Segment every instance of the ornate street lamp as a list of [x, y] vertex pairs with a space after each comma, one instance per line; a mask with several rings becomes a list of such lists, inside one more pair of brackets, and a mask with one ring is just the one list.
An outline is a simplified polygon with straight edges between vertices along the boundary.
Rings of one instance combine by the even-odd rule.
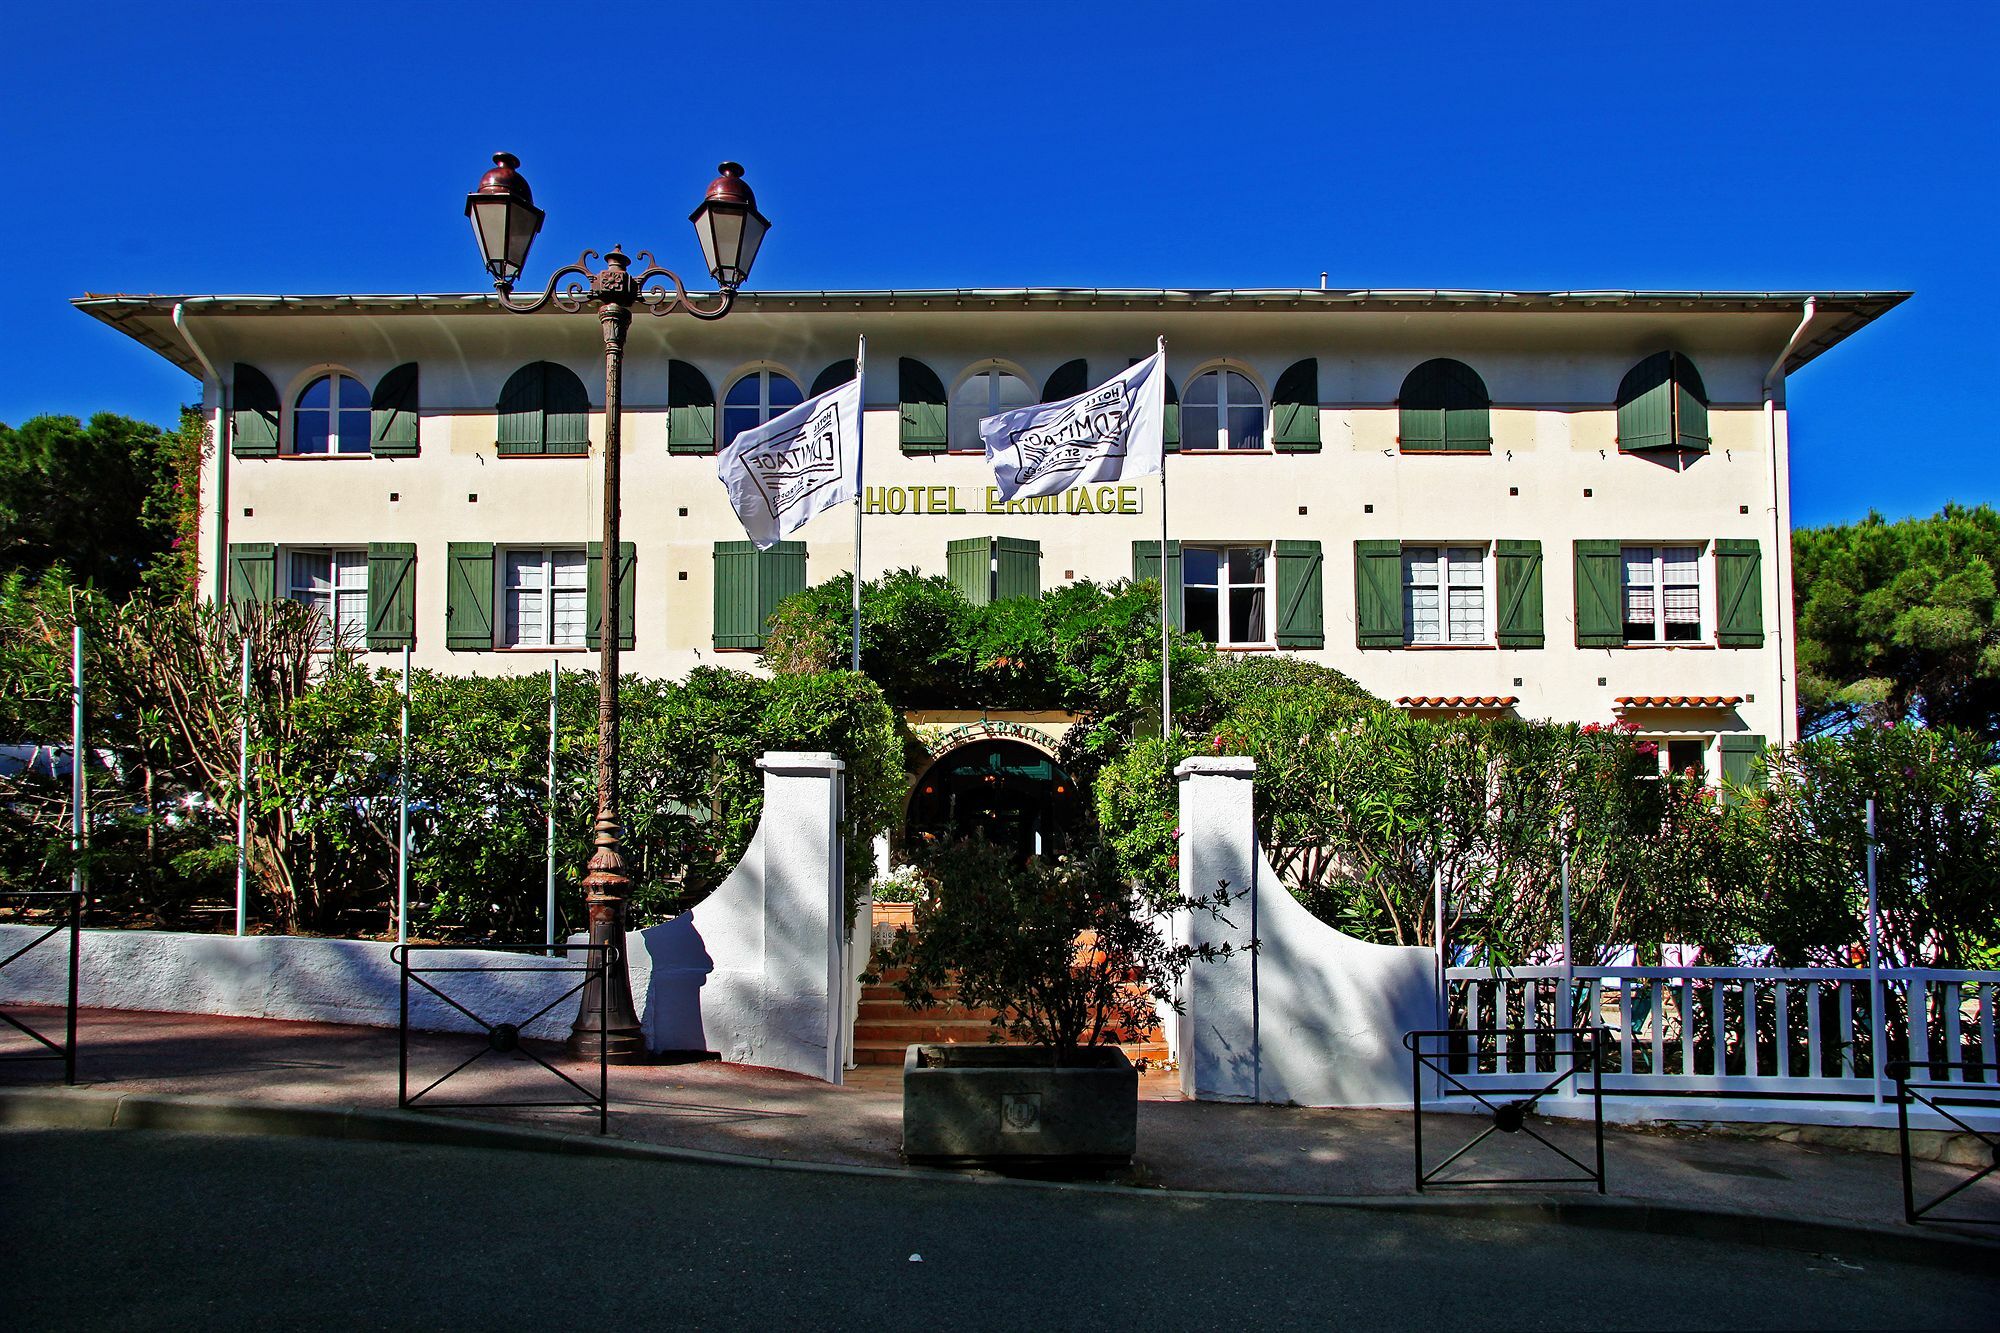
[[[573, 1054], [595, 1058], [601, 1047], [611, 1062], [637, 1063], [647, 1057], [624, 957], [630, 889], [617, 814], [620, 650], [617, 630], [622, 356], [635, 304], [660, 317], [681, 311], [701, 320], [717, 320], [729, 313], [768, 227], [738, 164], [726, 161], [692, 216], [711, 275], [721, 291], [712, 307], [696, 305], [678, 275], [656, 264], [648, 251], [637, 254], [641, 272], [630, 272], [632, 261], [615, 246], [593, 271], [594, 250], [556, 271], [538, 299], [518, 303], [511, 295], [543, 218], [513, 155], [500, 152], [465, 205], [485, 264], [506, 310], [529, 314], [552, 302], [570, 313], [596, 308], [605, 347], [605, 421], [602, 554], [603, 624], [600, 634], [597, 808], [593, 851], [583, 881], [592, 944], [617, 946], [616, 963], [587, 985], [568, 1045]], [[599, 985], [611, 987], [600, 1006]]]

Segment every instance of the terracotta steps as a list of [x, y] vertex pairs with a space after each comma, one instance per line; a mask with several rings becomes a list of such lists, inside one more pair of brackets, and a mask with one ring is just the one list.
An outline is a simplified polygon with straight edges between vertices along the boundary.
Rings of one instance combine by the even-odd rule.
[[[974, 1009], [958, 1004], [954, 992], [940, 991], [941, 1006], [928, 1010], [911, 1010], [892, 983], [906, 973], [892, 969], [877, 983], [863, 986], [854, 1036], [854, 1056], [857, 1066], [901, 1066], [908, 1046], [915, 1043], [988, 1045], [994, 1030], [989, 1021], [996, 1013], [989, 1009]], [[1161, 1064], [1169, 1057], [1163, 1035], [1155, 1028], [1140, 1042], [1120, 1045], [1134, 1063]]]

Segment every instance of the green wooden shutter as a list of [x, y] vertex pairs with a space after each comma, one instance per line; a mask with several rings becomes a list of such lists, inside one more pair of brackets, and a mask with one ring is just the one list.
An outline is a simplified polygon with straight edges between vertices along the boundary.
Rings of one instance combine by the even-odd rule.
[[1322, 548], [1320, 542], [1311, 540], [1280, 540], [1275, 543], [1278, 611], [1276, 641], [1280, 648], [1321, 649], [1325, 647]]
[[1000, 537], [995, 539], [995, 558], [994, 601], [1015, 598], [1036, 598], [1040, 596], [1039, 566], [1041, 555], [1039, 540]]
[[1757, 540], [1722, 538], [1715, 542], [1718, 594], [1718, 643], [1724, 647], [1762, 647], [1765, 641], [1761, 594], [1761, 549]]
[[1398, 648], [1404, 645], [1404, 626], [1402, 588], [1402, 545], [1396, 540], [1359, 540], [1355, 542], [1356, 608], [1357, 643], [1360, 648]]
[[668, 368], [668, 441], [670, 454], [710, 455], [716, 451], [716, 399], [709, 382], [697, 367], [682, 360], [670, 360]]
[[371, 450], [376, 457], [413, 457], [419, 453], [419, 371], [417, 363], [409, 362], [398, 366], [388, 372], [378, 384], [372, 397]]
[[276, 549], [273, 543], [232, 543], [229, 547], [229, 597], [232, 606], [241, 611], [253, 606], [267, 605], [277, 599]]
[[448, 546], [447, 583], [447, 648], [453, 651], [489, 651], [494, 647], [495, 547], [490, 543], [453, 543]]
[[1443, 360], [1442, 371], [1446, 389], [1444, 403], [1444, 449], [1448, 451], [1475, 452], [1490, 452], [1492, 444], [1489, 397], [1483, 381], [1469, 366], [1454, 360]]
[[[1181, 542], [1170, 540], [1167, 544], [1167, 556], [1165, 576], [1165, 591], [1171, 627], [1177, 630], [1183, 628], [1183, 565]], [[1132, 545], [1133, 555], [1133, 576], [1135, 580], [1158, 580], [1162, 577], [1160, 566], [1160, 543], [1156, 541], [1134, 541]]]
[[1276, 452], [1319, 452], [1320, 445], [1319, 401], [1316, 358], [1307, 358], [1294, 363], [1280, 375], [1273, 393], [1273, 439]]
[[1575, 603], [1575, 638], [1577, 647], [1617, 647], [1623, 644], [1623, 615], [1621, 547], [1617, 540], [1586, 539], [1574, 541]]
[[236, 458], [276, 457], [279, 452], [279, 402], [276, 389], [262, 372], [245, 363], [236, 363], [233, 370], [232, 389], [231, 453]]
[[1533, 540], [1501, 540], [1496, 543], [1496, 583], [1498, 602], [1497, 638], [1500, 647], [1541, 649], [1545, 643], [1541, 543]]
[[1164, 452], [1179, 452], [1181, 444], [1181, 411], [1177, 387], [1169, 375], [1165, 382], [1164, 435]]
[[986, 537], [951, 539], [947, 544], [947, 577], [972, 605], [983, 606], [993, 601], [991, 568], [992, 556], [991, 539]]
[[497, 406], [497, 452], [502, 455], [522, 455], [539, 454], [545, 452], [545, 381], [542, 362], [521, 366], [505, 382]]
[[714, 543], [713, 646], [719, 650], [756, 649], [762, 647], [762, 622], [759, 616], [757, 598], [758, 552], [754, 544], [745, 540]]
[[368, 550], [368, 616], [366, 641], [369, 651], [391, 651], [415, 645], [415, 568], [417, 549], [413, 543], [370, 543]]
[[1676, 352], [1673, 359], [1674, 405], [1674, 437], [1677, 448], [1706, 453], [1711, 445], [1705, 389], [1698, 371], [1690, 360]]
[[898, 363], [900, 423], [900, 446], [905, 455], [938, 454], [948, 449], [948, 415], [944, 386], [939, 377], [924, 363], [904, 356]]
[[814, 381], [808, 396], [814, 397], [854, 380], [857, 373], [857, 361], [853, 358], [846, 358], [830, 365], [824, 369]]
[[[621, 542], [619, 548], [618, 582], [619, 586], [619, 648], [627, 651], [635, 646], [636, 610], [636, 546], [629, 542]], [[586, 646], [595, 650], [601, 646], [604, 592], [603, 581], [602, 541], [595, 541], [587, 545], [586, 619], [587, 625]]]
[[1421, 364], [1408, 374], [1399, 393], [1399, 445], [1406, 452], [1454, 451], [1459, 452], [1491, 452], [1490, 399], [1482, 379], [1466, 364], [1447, 358], [1437, 358]]
[[552, 455], [582, 455], [589, 453], [589, 397], [581, 379], [566, 367], [544, 361], [545, 452]]
[[1042, 402], [1054, 402], [1077, 396], [1090, 388], [1088, 367], [1085, 359], [1077, 358], [1064, 363], [1054, 370], [1045, 382], [1041, 397]]
[[769, 618], [785, 599], [804, 590], [807, 585], [807, 547], [802, 541], [779, 541], [767, 550], [759, 553], [757, 577], [757, 647], [763, 647]]
[[1733, 789], [1747, 786], [1764, 787], [1767, 783], [1757, 767], [1766, 747], [1765, 738], [1759, 734], [1733, 733], [1719, 736], [1718, 743], [1725, 804], [1737, 804], [1740, 798]]
[[1618, 422], [1618, 447], [1622, 453], [1674, 447], [1674, 353], [1660, 352], [1636, 364], [1621, 381], [1617, 400]]

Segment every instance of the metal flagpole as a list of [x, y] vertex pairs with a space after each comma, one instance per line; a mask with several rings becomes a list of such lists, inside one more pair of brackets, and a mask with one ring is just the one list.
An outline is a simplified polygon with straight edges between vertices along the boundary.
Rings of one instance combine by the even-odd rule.
[[411, 647], [407, 642], [403, 650], [399, 779], [399, 836], [397, 860], [397, 940], [399, 944], [407, 942], [409, 820], [408, 786], [411, 673]]
[[[1885, 1032], [1883, 994], [1880, 963], [1876, 827], [1876, 801], [1870, 797], [1865, 803], [1865, 821], [1867, 838], [1866, 857], [1867, 919], [1870, 984], [1871, 1074], [1874, 1101], [1879, 1104], [1883, 1101], [1882, 1083], [1885, 1060]], [[1913, 1006], [1912, 1021], [1922, 1021], [1920, 1010]]]
[[865, 465], [865, 415], [866, 411], [865, 382], [866, 338], [865, 333], [858, 336], [856, 365], [857, 394], [859, 401], [857, 428], [860, 437], [856, 442], [855, 453], [856, 459], [853, 568], [851, 579], [853, 604], [851, 670], [858, 673], [861, 669], [862, 613], [862, 524], [865, 495], [863, 472]]
[[72, 659], [72, 850], [71, 893], [81, 895], [85, 890], [85, 875], [82, 858], [85, 845], [87, 788], [85, 770], [85, 728], [83, 662], [83, 629], [79, 623], [73, 626]]
[[[1162, 730], [1163, 745], [1171, 743], [1170, 618], [1168, 598], [1169, 564], [1167, 513], [1167, 475], [1165, 467], [1164, 424], [1162, 420], [1162, 454], [1160, 472], [1161, 537], [1159, 547], [1159, 575], [1161, 602]], [[1157, 340], [1157, 351], [1161, 359], [1159, 373], [1164, 376], [1166, 343], [1163, 335]], [[1164, 383], [1161, 396], [1164, 403]]]
[[251, 671], [251, 644], [247, 633], [242, 641], [240, 695], [237, 836], [235, 932], [239, 937], [247, 933], [248, 880], [249, 714]]
[[545, 939], [551, 946], [549, 951], [553, 956], [557, 930], [556, 881], [556, 846], [557, 800], [556, 787], [557, 765], [559, 662], [552, 660], [550, 664], [549, 687], [547, 778], [545, 888]]

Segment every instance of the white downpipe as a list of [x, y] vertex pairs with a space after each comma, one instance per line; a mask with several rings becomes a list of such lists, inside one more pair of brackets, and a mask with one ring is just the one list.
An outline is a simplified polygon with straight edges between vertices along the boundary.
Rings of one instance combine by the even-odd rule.
[[1776, 589], [1775, 625], [1778, 696], [1778, 746], [1786, 746], [1798, 739], [1794, 674], [1789, 664], [1787, 644], [1792, 613], [1792, 561], [1789, 537], [1790, 525], [1788, 438], [1781, 442], [1776, 415], [1776, 396], [1785, 376], [1785, 366], [1816, 315], [1816, 298], [1806, 298], [1800, 322], [1763, 379], [1763, 402], [1771, 464], [1773, 535], [1773, 570]]
[[216, 482], [215, 505], [216, 524], [215, 591], [213, 600], [219, 604], [227, 600], [228, 468], [232, 445], [230, 436], [232, 420], [228, 408], [228, 390], [210, 358], [195, 339], [185, 321], [184, 312], [186, 302], [175, 303], [171, 322], [204, 370], [207, 382], [214, 384], [216, 392]]

